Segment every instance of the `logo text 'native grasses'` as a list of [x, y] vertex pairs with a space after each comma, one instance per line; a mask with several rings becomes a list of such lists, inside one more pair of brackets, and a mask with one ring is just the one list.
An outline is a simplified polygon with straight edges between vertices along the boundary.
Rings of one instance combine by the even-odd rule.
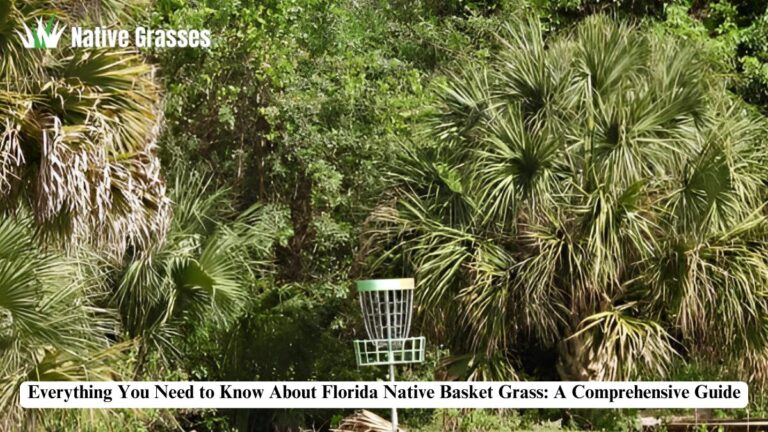
[[[70, 32], [70, 47], [75, 48], [128, 48], [132, 46], [138, 48], [183, 48], [187, 47], [198, 48], [207, 48], [211, 46], [211, 34], [209, 30], [186, 29], [155, 29], [143, 27], [136, 27], [133, 31], [103, 27], [86, 28], [73, 25]], [[52, 16], [46, 23], [42, 18], [36, 18], [36, 26], [34, 30], [23, 24], [24, 33], [17, 31], [24, 47], [28, 48], [47, 49], [56, 48], [67, 26], [57, 22]]]
[[164, 48], [176, 48], [195, 47], [207, 48], [211, 46], [211, 36], [209, 30], [184, 29], [154, 29], [142, 27], [134, 28], [133, 35], [126, 29], [112, 29], [100, 27], [89, 29], [78, 27], [73, 27], [71, 33], [71, 47], [76, 48], [126, 48], [132, 45], [138, 48], [149, 48], [153, 47]]

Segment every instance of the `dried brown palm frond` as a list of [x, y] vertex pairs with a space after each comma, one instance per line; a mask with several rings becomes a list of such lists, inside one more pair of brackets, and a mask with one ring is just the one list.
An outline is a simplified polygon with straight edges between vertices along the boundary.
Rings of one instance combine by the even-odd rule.
[[80, 18], [86, 18], [91, 21], [99, 23], [111, 23], [115, 21], [120, 21], [129, 20], [136, 15], [136, 11], [147, 8], [151, 2], [147, 0], [53, 0], [54, 5], [59, 9], [65, 11], [68, 15]]
[[[392, 424], [388, 421], [377, 415], [367, 410], [360, 410], [342, 420], [341, 423], [337, 429], [332, 429], [332, 432], [392, 432]], [[405, 432], [405, 430], [398, 427], [398, 430]]]
[[[60, 47], [55, 50], [24, 49], [13, 33], [33, 18], [54, 7], [54, 2], [40, 0], [21, 7], [12, 2], [0, 11], [0, 20], [7, 23], [0, 38], [0, 147], [0, 199], [4, 208], [29, 207], [36, 223], [46, 237], [70, 244], [87, 242], [96, 245], [117, 259], [129, 245], [144, 249], [163, 241], [170, 217], [170, 205], [156, 152], [156, 139], [160, 122], [159, 91], [151, 69], [136, 53], [128, 51], [78, 50]], [[67, 15], [56, 13], [56, 19], [68, 21]]]

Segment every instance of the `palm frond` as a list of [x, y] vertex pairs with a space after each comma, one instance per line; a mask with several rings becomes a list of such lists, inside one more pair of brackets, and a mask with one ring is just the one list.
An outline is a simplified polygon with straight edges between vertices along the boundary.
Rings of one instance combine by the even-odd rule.
[[654, 376], [664, 376], [667, 369], [677, 354], [671, 346], [671, 337], [659, 323], [633, 317], [627, 313], [632, 305], [624, 305], [613, 310], [602, 312], [588, 317], [582, 322], [580, 330], [570, 337], [575, 339], [585, 335], [585, 352], [589, 357], [586, 361], [597, 380], [615, 380], [642, 376], [642, 372]]

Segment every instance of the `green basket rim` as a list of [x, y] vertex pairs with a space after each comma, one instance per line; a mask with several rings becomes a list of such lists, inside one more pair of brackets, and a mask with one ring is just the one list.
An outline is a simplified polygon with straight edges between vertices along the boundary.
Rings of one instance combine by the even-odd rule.
[[395, 290], [406, 290], [415, 288], [415, 282], [413, 278], [399, 278], [397, 279], [377, 279], [361, 280], [357, 281], [357, 291], [361, 292]]

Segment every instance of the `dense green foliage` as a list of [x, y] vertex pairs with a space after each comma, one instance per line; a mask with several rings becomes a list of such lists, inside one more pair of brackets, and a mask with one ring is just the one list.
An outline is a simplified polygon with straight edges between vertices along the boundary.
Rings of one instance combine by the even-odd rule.
[[[68, 379], [349, 380], [382, 378], [383, 370], [355, 368], [351, 342], [362, 330], [351, 282], [360, 277], [416, 275], [419, 279], [421, 331], [429, 334], [428, 364], [402, 371], [408, 379], [555, 377], [581, 374], [609, 378], [695, 370], [708, 377], [763, 372], [762, 289], [766, 280], [764, 239], [765, 169], [762, 113], [768, 112], [768, 16], [762, 0], [499, 0], [479, 1], [223, 0], [134, 2], [126, 0], [0, 0], [0, 399], [0, 429], [59, 430], [326, 430], [348, 412], [303, 410], [77, 411], [24, 412], [15, 407], [18, 384], [29, 377]], [[140, 53], [89, 49], [26, 50], [15, 31], [52, 12], [65, 24], [210, 29], [214, 43], [210, 49], [149, 49]], [[628, 428], [634, 419], [618, 414], [452, 412], [404, 412], [403, 419], [415, 430], [556, 430], [539, 422], [559, 419], [595, 429]], [[651, 340], [661, 353], [607, 368], [615, 347], [638, 351]], [[730, 370], [711, 366], [712, 346], [744, 360]], [[705, 312], [728, 320], [721, 333], [711, 331]], [[559, 244], [569, 250], [573, 272], [555, 255]], [[692, 277], [710, 289], [694, 293]], [[609, 345], [624, 335], [629, 345]]]
[[[340, 8], [328, 2], [276, 2], [271, 4], [212, 1], [193, 9], [173, 2], [161, 2], [149, 18], [154, 25], [185, 27], [204, 22], [223, 42], [209, 51], [153, 52], [168, 92], [166, 100], [166, 129], [161, 139], [164, 158], [170, 163], [180, 161], [179, 170], [209, 165], [216, 173], [214, 181], [232, 188], [232, 203], [238, 210], [260, 202], [268, 219], [257, 228], [273, 232], [273, 243], [265, 247], [263, 258], [269, 265], [250, 286], [240, 313], [229, 326], [201, 326], [191, 333], [184, 367], [196, 379], [253, 380], [359, 379], [348, 344], [357, 314], [348, 314], [350, 281], [358, 271], [355, 253], [361, 222], [377, 198], [380, 182], [377, 163], [390, 157], [393, 134], [406, 133], [407, 116], [417, 116], [424, 99], [423, 74], [411, 65], [396, 59], [383, 43], [386, 23], [368, 8]], [[240, 411], [230, 413], [231, 423], [243, 429], [263, 427], [273, 422], [284, 427], [327, 420], [329, 414], [320, 414], [320, 420], [304, 418], [303, 412]]]

